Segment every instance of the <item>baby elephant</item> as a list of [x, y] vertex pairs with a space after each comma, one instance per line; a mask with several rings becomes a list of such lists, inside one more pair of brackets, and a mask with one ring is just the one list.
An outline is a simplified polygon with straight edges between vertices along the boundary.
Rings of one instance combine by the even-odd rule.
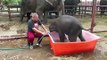
[[55, 20], [55, 21], [50, 24], [49, 28], [50, 32], [51, 32], [55, 31], [59, 33], [60, 41], [63, 42], [64, 42], [65, 36], [65, 34], [68, 35], [68, 40], [69, 38], [70, 42], [74, 42], [78, 39], [76, 38], [79, 37], [81, 41], [85, 41], [85, 40], [82, 35], [82, 31], [83, 27], [82, 28], [80, 21], [79, 23], [78, 19], [75, 18], [75, 17], [67, 15], [63, 15], [59, 17]]

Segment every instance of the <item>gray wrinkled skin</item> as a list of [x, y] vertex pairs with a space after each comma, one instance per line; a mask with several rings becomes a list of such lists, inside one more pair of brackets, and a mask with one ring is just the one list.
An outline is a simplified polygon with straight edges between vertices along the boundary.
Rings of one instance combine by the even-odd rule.
[[82, 35], [82, 29], [83, 29], [80, 22], [79, 23], [78, 19], [75, 18], [75, 17], [67, 15], [63, 15], [56, 19], [57, 21], [52, 22], [50, 26], [49, 27], [50, 32], [51, 32], [55, 31], [59, 33], [60, 41], [63, 42], [64, 42], [65, 36], [65, 34], [68, 35], [69, 40], [72, 42], [76, 41], [77, 37], [79, 37], [81, 41], [85, 41], [85, 40]]
[[[21, 7], [21, 21], [22, 21], [25, 14], [27, 14], [28, 19], [30, 19], [30, 13], [33, 12], [37, 12], [41, 20], [45, 20], [43, 18], [43, 12], [45, 16], [47, 16], [46, 13], [48, 11], [56, 10], [57, 11], [61, 11], [61, 5], [62, 7], [61, 2], [63, 0], [22, 0]], [[44, 16], [44, 18], [45, 18], [45, 17]]]

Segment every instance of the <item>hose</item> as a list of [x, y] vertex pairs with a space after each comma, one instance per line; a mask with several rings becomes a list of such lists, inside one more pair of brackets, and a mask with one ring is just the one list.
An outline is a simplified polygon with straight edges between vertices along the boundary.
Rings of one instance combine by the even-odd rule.
[[[29, 47], [21, 48], [0, 48], [0, 50], [23, 50], [31, 48], [28, 46]], [[40, 41], [45, 37], [43, 36], [38, 40]], [[35, 46], [36, 46], [36, 44], [32, 45]]]

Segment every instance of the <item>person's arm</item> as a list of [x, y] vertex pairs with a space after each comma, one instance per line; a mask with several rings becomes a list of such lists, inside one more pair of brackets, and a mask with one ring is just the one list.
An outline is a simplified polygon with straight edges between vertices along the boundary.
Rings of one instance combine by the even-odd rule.
[[35, 28], [32, 28], [34, 32], [41, 33], [43, 35], [45, 35], [43, 32], [34, 27]]
[[49, 32], [48, 31], [44, 25], [42, 23], [41, 26], [45, 31], [45, 32]]
[[44, 25], [42, 24], [40, 20], [38, 20], [39, 25], [44, 29], [47, 34], [48, 31]]

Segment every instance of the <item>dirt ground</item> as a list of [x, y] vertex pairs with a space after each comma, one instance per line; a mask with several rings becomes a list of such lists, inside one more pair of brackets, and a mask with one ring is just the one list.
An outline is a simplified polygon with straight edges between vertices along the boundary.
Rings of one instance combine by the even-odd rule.
[[[95, 33], [95, 34], [101, 37], [101, 40], [97, 42], [97, 44], [95, 50], [93, 52], [81, 53], [69, 55], [58, 56], [54, 56], [50, 46], [49, 43], [49, 39], [48, 37], [44, 38], [42, 43], [43, 47], [42, 48], [38, 47], [35, 47], [37, 48], [30, 50], [32, 49], [18, 50], [0, 50], [0, 60], [106, 60], [107, 58], [107, 32], [104, 32], [100, 33]], [[16, 17], [12, 18], [12, 22], [11, 20], [10, 22], [7, 15], [3, 15], [1, 16], [0, 14], [0, 36], [11, 35], [16, 35], [14, 34], [21, 35], [25, 35], [25, 34], [27, 30], [27, 23], [25, 22], [21, 22], [19, 21], [19, 17]], [[25, 47], [27, 42], [26, 43], [26, 39], [21, 39], [17, 40], [3, 41], [0, 41], [0, 48], [5, 48], [3, 47], [7, 48], [11, 47], [12, 48], [16, 48]], [[101, 16], [97, 16], [96, 21], [97, 27], [96, 25], [95, 30], [106, 30], [107, 28], [107, 19], [106, 21], [107, 17], [106, 16], [100, 17]], [[87, 16], [89, 17], [78, 17], [78, 20], [79, 18], [85, 28], [89, 28], [91, 23], [90, 24], [91, 19], [90, 18], [92, 17]], [[44, 25], [48, 27], [48, 24]], [[35, 44], [36, 42], [37, 38], [36, 40], [35, 38]]]

